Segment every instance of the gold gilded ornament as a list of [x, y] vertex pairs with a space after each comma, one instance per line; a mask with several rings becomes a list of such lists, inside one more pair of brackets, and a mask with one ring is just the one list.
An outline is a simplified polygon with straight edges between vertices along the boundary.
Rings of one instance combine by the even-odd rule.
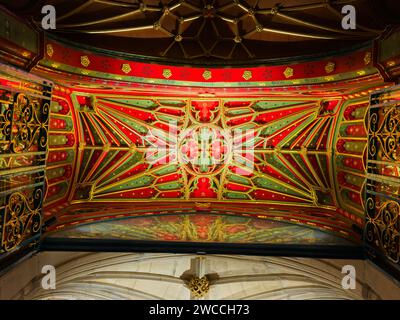
[[53, 56], [54, 52], [53, 46], [51, 44], [47, 44], [46, 47], [46, 51], [47, 55], [51, 58]]
[[209, 292], [210, 284], [208, 279], [205, 275], [201, 278], [197, 277], [198, 276], [194, 276], [190, 279], [189, 284], [189, 288], [191, 292], [195, 297], [199, 298], [203, 297]]
[[392, 61], [388, 61], [387, 64], [388, 67], [392, 67], [396, 65], [395, 61], [391, 60]]
[[283, 74], [284, 74], [286, 78], [289, 78], [293, 76], [294, 74], [294, 70], [292, 68], [288, 67], [287, 67], [284, 72]]
[[243, 76], [242, 74], [243, 79], [248, 80], [252, 78], [252, 72], [248, 70], [246, 70], [245, 72], [244, 70]]
[[85, 55], [86, 56], [81, 56], [80, 61], [81, 59], [81, 65], [85, 67], [88, 67], [90, 63], [89, 57]]
[[328, 62], [326, 66], [325, 67], [326, 74], [327, 72], [328, 74], [333, 72], [335, 69], [335, 63], [333, 62]]
[[164, 78], [169, 79], [172, 75], [172, 71], [169, 69], [163, 69], [163, 74]]
[[365, 65], [366, 65], [370, 64], [372, 57], [372, 56], [371, 52], [366, 52], [365, 56], [364, 57], [364, 61]]
[[126, 74], [130, 73], [132, 69], [131, 68], [130, 64], [126, 63], [124, 64], [122, 64], [121, 68], [122, 69], [120, 70]]
[[208, 80], [212, 78], [212, 74], [210, 70], [206, 70], [202, 73], [204, 74], [202, 75], [205, 80]]

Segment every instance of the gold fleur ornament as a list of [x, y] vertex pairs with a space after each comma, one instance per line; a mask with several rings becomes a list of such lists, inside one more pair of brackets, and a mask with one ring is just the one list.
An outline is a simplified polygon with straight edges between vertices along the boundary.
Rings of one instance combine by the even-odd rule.
[[333, 72], [335, 70], [335, 66], [336, 66], [334, 62], [328, 62], [325, 67], [326, 74], [327, 72], [328, 74]]
[[247, 70], [245, 71], [244, 72], [242, 76], [244, 78], [242, 79], [249, 80], [252, 78], [252, 72], [248, 70]]
[[205, 80], [208, 80], [212, 78], [212, 74], [210, 70], [205, 70], [202, 75]]
[[80, 61], [81, 59], [81, 65], [85, 67], [88, 67], [90, 65], [90, 61], [88, 56], [84, 55], [86, 56], [81, 56]]
[[164, 78], [169, 79], [172, 75], [172, 71], [169, 69], [163, 69], [163, 73], [162, 73], [164, 77]]
[[54, 52], [53, 46], [51, 44], [47, 44], [46, 47], [46, 51], [47, 55], [51, 58], [53, 56]]
[[121, 70], [121, 71], [125, 73], [126, 74], [130, 73], [132, 70], [130, 64], [126, 63], [124, 63], [123, 65], [122, 63]]
[[290, 78], [291, 77], [294, 75], [294, 70], [292, 69], [293, 68], [287, 67], [283, 73], [286, 78]]

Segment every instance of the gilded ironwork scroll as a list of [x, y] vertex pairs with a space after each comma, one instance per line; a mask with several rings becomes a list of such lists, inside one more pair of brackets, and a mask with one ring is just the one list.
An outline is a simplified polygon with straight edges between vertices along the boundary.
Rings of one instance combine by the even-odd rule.
[[373, 258], [381, 259], [393, 269], [400, 271], [400, 220], [399, 216], [400, 210], [400, 86], [395, 86], [376, 93], [371, 96], [368, 120], [368, 150], [367, 173], [366, 212], [365, 239], [368, 252]]
[[16, 248], [22, 241], [36, 234], [40, 231], [42, 218], [41, 212], [41, 208], [43, 196], [43, 188], [40, 187], [35, 189], [27, 194], [21, 192], [17, 192], [7, 196], [6, 205], [2, 207], [3, 219], [3, 230], [1, 242], [2, 242], [2, 250], [9, 252]]
[[400, 204], [395, 201], [378, 202], [377, 204], [372, 196], [367, 199], [367, 220], [365, 232], [366, 241], [379, 248], [389, 260], [395, 263], [399, 263], [400, 253], [399, 247], [400, 243], [400, 220], [399, 216], [400, 210]]
[[0, 65], [0, 173], [0, 253], [12, 251], [18, 247], [27, 245], [40, 235], [42, 222], [42, 205], [45, 187], [45, 170], [48, 140], [49, 106], [51, 97], [52, 85], [5, 65]]

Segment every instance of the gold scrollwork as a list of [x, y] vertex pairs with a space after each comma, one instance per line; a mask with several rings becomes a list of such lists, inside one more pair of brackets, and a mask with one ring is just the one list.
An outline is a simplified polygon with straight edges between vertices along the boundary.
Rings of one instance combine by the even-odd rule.
[[49, 112], [49, 104], [47, 103], [40, 104], [39, 100], [33, 98], [29, 98], [23, 94], [18, 94], [14, 102], [11, 121], [12, 127], [10, 141], [10, 150], [15, 153], [27, 152], [34, 143], [38, 143], [39, 151], [45, 151], [47, 147], [47, 127]]
[[41, 188], [37, 188], [28, 195], [21, 192], [17, 192], [9, 195], [5, 207], [2, 208], [3, 222], [2, 220], [3, 229], [1, 241], [1, 246], [4, 251], [8, 252], [14, 249], [25, 240], [39, 232], [42, 224], [41, 207], [43, 196], [43, 192]]
[[189, 284], [189, 288], [191, 292], [195, 297], [199, 298], [203, 297], [209, 292], [210, 284], [208, 279], [206, 275], [201, 278], [197, 277], [198, 276], [194, 276], [190, 279]]
[[[4, 103], [4, 109], [1, 115], [0, 116], [0, 133], [2, 140], [7, 141], [5, 142], [10, 141], [11, 137], [12, 125], [12, 109], [10, 104], [6, 106]], [[1, 151], [5, 151], [9, 149], [9, 144], [7, 143], [3, 145], [2, 146]]]
[[400, 210], [400, 204], [395, 201], [388, 201], [381, 203], [377, 202], [372, 197], [368, 197], [366, 205], [367, 209], [367, 220], [365, 230], [366, 241], [372, 245], [381, 249], [388, 259], [396, 263], [400, 262], [400, 220], [399, 216]]
[[372, 157], [376, 156], [379, 151], [382, 155], [380, 156], [388, 160], [400, 161], [400, 106], [392, 106], [394, 107], [380, 108], [371, 112], [369, 119], [368, 131], [369, 133], [369, 155]]

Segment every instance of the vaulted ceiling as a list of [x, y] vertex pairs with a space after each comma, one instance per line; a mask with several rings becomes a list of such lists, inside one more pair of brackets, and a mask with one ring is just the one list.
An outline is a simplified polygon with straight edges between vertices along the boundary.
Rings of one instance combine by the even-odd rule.
[[[375, 38], [380, 35], [388, 24], [397, 22], [400, 14], [395, 0], [376, 1], [362, 0], [334, 0], [330, 1], [312, 0], [292, 0], [281, 2], [266, 0], [240, 0], [235, 1], [221, 0], [187, 0], [183, 1], [127, 0], [114, 1], [106, 0], [88, 0], [70, 1], [62, 0], [30, 1], [19, 0], [11, 2], [7, 1], [6, 5], [33, 22], [39, 27], [43, 16], [40, 9], [44, 5], [54, 5], [57, 11], [57, 29], [48, 31], [53, 35], [76, 42], [95, 47], [126, 52], [144, 56], [208, 63], [227, 60], [232, 63], [236, 61], [245, 61], [257, 59], [276, 58], [321, 53], [321, 47], [326, 52], [356, 45]], [[343, 15], [340, 10], [348, 3], [356, 8], [357, 26], [356, 30], [344, 30], [341, 25]]]
[[[357, 277], [357, 290], [344, 290], [336, 280], [342, 276], [340, 262], [325, 260], [244, 256], [208, 256], [157, 254], [107, 253], [62, 253], [70, 259], [57, 264], [57, 286], [55, 290], [43, 290], [37, 277], [32, 280], [32, 285], [16, 293], [16, 297], [23, 299], [89, 299], [166, 300], [173, 299], [208, 300], [287, 299], [291, 300], [304, 299], [380, 299], [380, 295], [371, 288], [362, 290], [366, 285]], [[190, 285], [201, 279], [202, 287]], [[368, 291], [368, 297], [364, 292]]]

